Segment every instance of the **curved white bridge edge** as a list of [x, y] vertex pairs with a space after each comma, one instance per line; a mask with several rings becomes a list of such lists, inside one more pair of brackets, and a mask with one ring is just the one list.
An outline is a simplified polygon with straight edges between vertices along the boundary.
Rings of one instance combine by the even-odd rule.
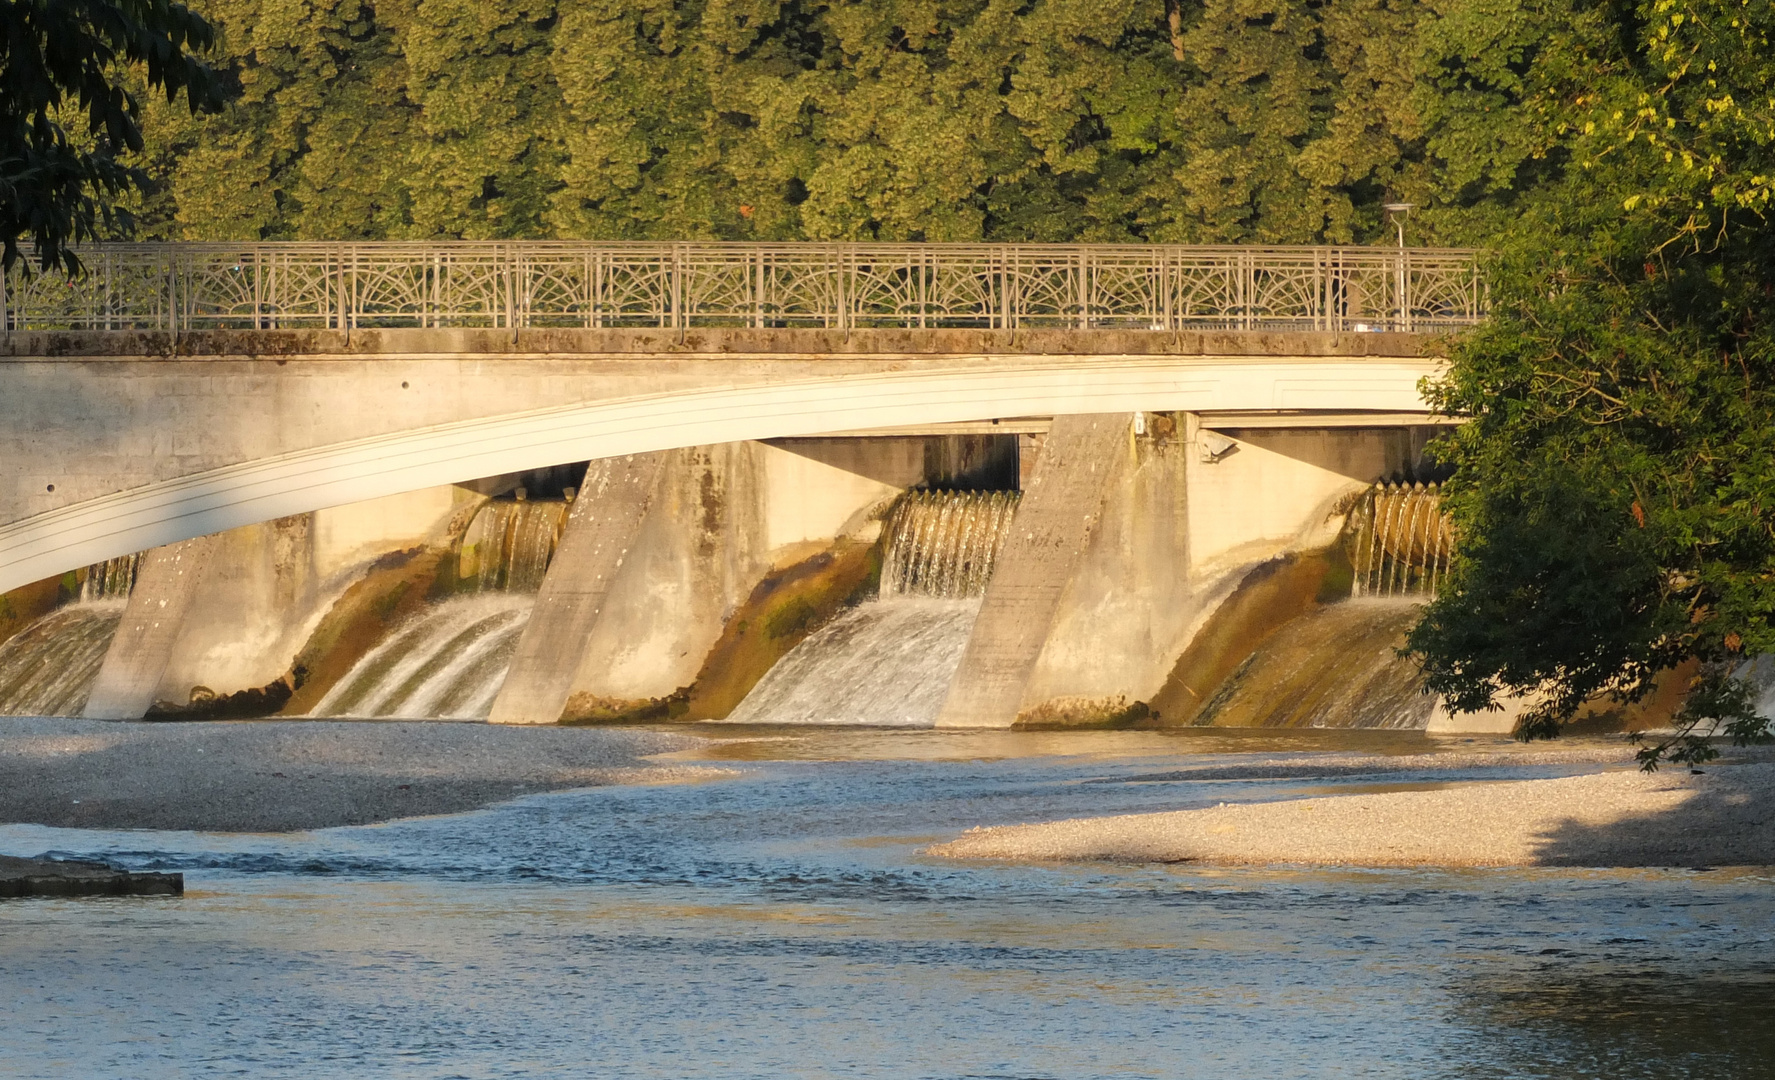
[[75, 504], [0, 527], [0, 592], [114, 557], [258, 522], [429, 487], [575, 461], [717, 443], [1015, 416], [1174, 410], [1249, 411], [1296, 409], [1426, 411], [1418, 383], [1441, 369], [1440, 361], [1255, 362], [1132, 358], [1111, 364], [1098, 359], [1030, 368], [870, 373], [754, 386], [711, 388], [592, 402], [428, 427], [232, 465]]

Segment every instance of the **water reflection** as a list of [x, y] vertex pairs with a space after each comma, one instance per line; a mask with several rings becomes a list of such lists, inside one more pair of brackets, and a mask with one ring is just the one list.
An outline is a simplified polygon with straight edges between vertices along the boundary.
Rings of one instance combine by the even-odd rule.
[[[0, 991], [12, 1005], [1, 1041], [10, 1075], [180, 1077], [203, 1071], [319, 1077], [565, 1075], [607, 1077], [1370, 1077], [1762, 1075], [1768, 1046], [1726, 1036], [1731, 1024], [1761, 1022], [1755, 989], [1775, 966], [1770, 882], [1765, 875], [1642, 871], [1356, 871], [1177, 867], [957, 865], [917, 854], [922, 845], [971, 825], [1303, 794], [1324, 781], [1125, 782], [1197, 759], [1166, 733], [929, 737], [892, 755], [878, 732], [800, 742], [755, 731], [738, 779], [694, 786], [610, 788], [532, 797], [479, 813], [305, 834], [238, 836], [0, 828], [0, 851], [99, 851], [136, 865], [186, 868], [193, 890], [184, 900], [0, 904]], [[1649, 1021], [1719, 997], [1725, 983], [1746, 988], [1709, 1028]]]
[[[1488, 976], [1460, 988], [1454, 1019], [1481, 1032], [1509, 1032], [1497, 1060], [1477, 1063], [1470, 1075], [1482, 1077], [1568, 1077], [1575, 1076], [1700, 1078], [1775, 1076], [1775, 971], [1765, 966], [1704, 972], [1649, 966], [1641, 970], [1613, 971], [1595, 961], [1573, 955], [1519, 974]], [[1721, 951], [1736, 951], [1744, 944], [1721, 940]]]

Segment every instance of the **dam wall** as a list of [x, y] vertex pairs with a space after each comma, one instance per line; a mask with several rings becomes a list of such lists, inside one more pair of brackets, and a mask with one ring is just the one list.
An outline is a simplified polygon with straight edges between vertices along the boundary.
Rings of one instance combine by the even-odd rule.
[[[152, 635], [126, 614], [77, 619], [82, 649], [120, 625], [87, 708], [106, 714], [264, 715], [288, 698], [291, 713], [377, 716], [436, 715], [528, 723], [726, 715], [796, 642], [823, 633], [739, 713], [769, 723], [773, 710], [838, 723], [849, 709], [873, 723], [1001, 727], [1158, 722], [1152, 711], [1186, 652], [1255, 568], [1330, 546], [1375, 479], [1411, 472], [1430, 432], [1425, 426], [1264, 424], [1209, 414], [1145, 412], [1031, 418], [962, 426], [967, 433], [877, 433], [716, 443], [499, 475], [256, 523], [213, 536], [201, 568], [172, 592], [150, 572], [129, 607], [138, 616], [154, 605]], [[833, 710], [793, 686], [799, 671], [819, 687], [892, 687], [894, 698]], [[931, 591], [904, 553], [919, 548], [965, 577], [983, 572], [976, 592]], [[950, 507], [993, 506], [992, 558], [938, 548], [975, 542]], [[884, 522], [902, 531], [919, 521], [930, 536], [890, 556]], [[528, 553], [507, 549], [545, 522], [548, 545]], [[866, 644], [907, 667], [899, 674], [856, 653]], [[643, 459], [650, 467], [613, 486], [603, 483]], [[230, 713], [208, 704], [258, 694]], [[722, 667], [735, 662], [757, 668], [741, 678]], [[76, 701], [62, 690], [33, 700]], [[955, 503], [941, 492], [980, 492]]]

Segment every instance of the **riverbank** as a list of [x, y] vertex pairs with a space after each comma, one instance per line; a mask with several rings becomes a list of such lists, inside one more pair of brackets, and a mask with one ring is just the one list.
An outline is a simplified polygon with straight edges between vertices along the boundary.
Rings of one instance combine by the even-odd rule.
[[401, 818], [468, 811], [536, 792], [622, 783], [671, 782], [725, 774], [721, 769], [651, 763], [646, 757], [699, 745], [697, 739], [649, 731], [421, 722], [276, 721], [145, 723], [18, 717], [0, 719], [0, 822], [96, 829], [147, 829], [234, 832], [277, 832], [368, 824]]
[[926, 850], [931, 854], [960, 859], [1334, 865], [1386, 867], [1579, 866], [1609, 867], [1775, 865], [1775, 831], [1767, 826], [1775, 811], [1775, 763], [1753, 763], [1645, 773], [1625, 770], [1545, 780], [1457, 782], [1436, 789], [1348, 795], [978, 829]]

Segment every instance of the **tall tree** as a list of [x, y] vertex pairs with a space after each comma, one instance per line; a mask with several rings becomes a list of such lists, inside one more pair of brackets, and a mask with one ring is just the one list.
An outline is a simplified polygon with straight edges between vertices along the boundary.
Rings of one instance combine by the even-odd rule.
[[[1522, 67], [1469, 83], [1472, 94], [1498, 93], [1521, 101], [1514, 122], [1532, 126], [1523, 142], [1556, 178], [1518, 196], [1519, 223], [1502, 234], [1492, 275], [1493, 319], [1456, 345], [1452, 371], [1434, 390], [1442, 408], [1472, 415], [1444, 453], [1457, 468], [1449, 499], [1461, 543], [1451, 582], [1410, 637], [1434, 688], [1460, 709], [1482, 709], [1507, 692], [1530, 698], [1518, 733], [1549, 736], [1598, 693], [1629, 702], [1645, 695], [1658, 673], [1692, 659], [1702, 665], [1685, 707], [1683, 737], [1647, 747], [1643, 759], [1701, 760], [1713, 752], [1694, 725], [1719, 723], [1740, 739], [1766, 736], [1746, 683], [1734, 676], [1748, 657], [1775, 652], [1775, 314], [1775, 232], [1769, 215], [1775, 192], [1775, 7], [1751, 0], [1649, 0], [1636, 6], [1570, 7], [1541, 47], [1524, 50]], [[1481, 135], [1478, 143], [1508, 149], [1508, 141]]]

